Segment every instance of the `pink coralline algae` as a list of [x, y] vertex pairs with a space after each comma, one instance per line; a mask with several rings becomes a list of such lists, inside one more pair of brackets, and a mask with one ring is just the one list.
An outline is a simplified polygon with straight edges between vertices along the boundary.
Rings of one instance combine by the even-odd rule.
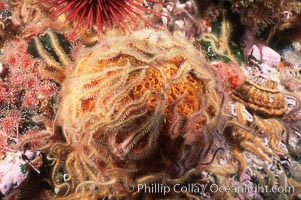
[[13, 189], [21, 185], [23, 181], [25, 181], [28, 177], [28, 173], [29, 175], [26, 165], [26, 163], [22, 158], [20, 154], [16, 153], [6, 152], [6, 157], [2, 160], [0, 160], [0, 190], [2, 194], [6, 194], [10, 192]]

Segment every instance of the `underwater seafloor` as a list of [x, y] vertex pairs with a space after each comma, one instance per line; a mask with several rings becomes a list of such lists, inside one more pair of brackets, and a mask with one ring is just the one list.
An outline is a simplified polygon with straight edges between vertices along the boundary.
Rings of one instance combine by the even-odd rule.
[[2, 199], [13, 200], [82, 199], [192, 199], [240, 200], [251, 199], [292, 200], [301, 199], [301, 1], [296, 0], [84, 0], [0, 0], [0, 190]]

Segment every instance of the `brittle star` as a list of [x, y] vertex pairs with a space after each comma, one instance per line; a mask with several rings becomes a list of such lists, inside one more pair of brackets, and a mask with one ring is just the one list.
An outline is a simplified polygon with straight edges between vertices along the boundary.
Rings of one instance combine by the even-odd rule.
[[231, 61], [235, 61], [236, 60], [232, 54], [229, 46], [228, 43], [231, 31], [231, 27], [229, 21], [225, 19], [225, 11], [223, 14], [223, 18], [221, 26], [221, 33], [219, 39], [215, 34], [211, 33], [204, 33], [200, 39], [201, 40], [205, 41], [210, 43], [213, 51], [214, 53], [227, 56]]

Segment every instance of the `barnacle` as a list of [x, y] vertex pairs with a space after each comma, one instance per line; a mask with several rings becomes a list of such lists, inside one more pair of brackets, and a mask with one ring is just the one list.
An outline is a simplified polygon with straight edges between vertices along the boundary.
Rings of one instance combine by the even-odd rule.
[[273, 152], [272, 152], [262, 144], [261, 140], [254, 135], [250, 130], [244, 126], [245, 123], [243, 114], [243, 110], [244, 106], [242, 104], [238, 103], [236, 106], [237, 118], [237, 122], [235, 121], [230, 121], [226, 123], [226, 127], [225, 131], [227, 138], [231, 143], [232, 147], [232, 151], [234, 158], [238, 160], [240, 164], [239, 172], [240, 176], [245, 169], [247, 164], [245, 157], [241, 154], [239, 150], [241, 147], [253, 153], [258, 156], [264, 160], [266, 160], [272, 163], [272, 161], [266, 154], [270, 155], [275, 156]]
[[[285, 12], [290, 12], [294, 15], [298, 15], [300, 12], [300, 4], [297, 0], [283, 1], [271, 0], [263, 1], [259, 0], [251, 1], [247, 1], [231, 0], [232, 5], [232, 9], [239, 12], [242, 16], [242, 23], [249, 25], [258, 25], [261, 30], [271, 24], [279, 26], [287, 21], [285, 14]], [[291, 20], [291, 16], [289, 20]]]
[[[300, 1], [294, 0], [285, 1], [269, 0], [263, 1], [259, 0], [249, 1], [245, 1], [231, 0], [231, 6], [233, 11], [240, 14], [240, 20], [246, 28], [246, 35], [250, 34], [253, 38], [246, 39], [246, 42], [252, 41], [255, 37], [256, 34], [263, 32], [268, 33], [264, 43], [273, 45], [283, 43], [290, 43], [290, 41], [294, 41], [299, 35], [296, 30], [299, 30], [300, 13], [301, 5]], [[260, 34], [265, 38], [264, 34]]]
[[[52, 180], [59, 196], [87, 196], [92, 195], [102, 197], [109, 195], [119, 196], [128, 194], [124, 188], [130, 180], [135, 182], [135, 162], [142, 162], [158, 152], [158, 144], [162, 133], [166, 130], [172, 130], [168, 126], [178, 123], [167, 118], [171, 116], [170, 112], [177, 112], [186, 123], [186, 131], [196, 121], [198, 131], [208, 123], [213, 122], [219, 109], [218, 96], [214, 90], [213, 77], [210, 72], [204, 65], [202, 56], [189, 44], [183, 39], [176, 36], [172, 36], [167, 33], [148, 29], [135, 32], [131, 35], [112, 39], [108, 38], [105, 43], [98, 44], [90, 49], [82, 51], [75, 67], [67, 67], [67, 76], [62, 85], [61, 98], [57, 116], [57, 125], [61, 126], [65, 141], [54, 143], [48, 156], [53, 162]], [[193, 137], [203, 137], [197, 134], [189, 136], [190, 145], [197, 142]], [[57, 179], [61, 173], [68, 174], [68, 180]], [[127, 166], [122, 166], [122, 162], [128, 162]], [[172, 135], [176, 130], [166, 132]], [[181, 131], [181, 136], [185, 137], [185, 132]], [[109, 176], [111, 170], [115, 172]], [[199, 147], [195, 146], [198, 152]], [[205, 145], [205, 142], [199, 144]]]
[[284, 95], [279, 91], [277, 87], [278, 85], [275, 81], [267, 79], [260, 76], [253, 79], [254, 80], [249, 80], [244, 83], [238, 88], [234, 91], [233, 96], [234, 99], [241, 102], [245, 104], [246, 108], [251, 110], [258, 114], [272, 116], [280, 116], [284, 114], [287, 110], [287, 106]]
[[[233, 99], [238, 101], [235, 106], [236, 114], [236, 119], [228, 122], [226, 124], [227, 129], [225, 129], [232, 146], [232, 151], [234, 156], [240, 163], [239, 173], [241, 174], [244, 170], [247, 164], [246, 159], [239, 150], [240, 147], [250, 152], [263, 160], [273, 163], [273, 161], [269, 156], [273, 158], [279, 158], [278, 155], [287, 155], [287, 151], [278, 146], [281, 140], [281, 135], [284, 130], [284, 128], [280, 121], [276, 118], [284, 114], [287, 110], [287, 105], [284, 94], [279, 91], [277, 82], [271, 80], [261, 76], [257, 76], [251, 80], [248, 80], [235, 90], [232, 95]], [[269, 145], [267, 146], [263, 143], [262, 138], [263, 134], [267, 137]], [[268, 175], [270, 172], [264, 165], [263, 167]], [[260, 130], [261, 137], [256, 130]], [[274, 177], [269, 174], [270, 179]], [[259, 175], [257, 179], [261, 179]], [[250, 126], [251, 121], [251, 127], [247, 127]]]
[[285, 128], [284, 128], [287, 135], [286, 143], [289, 153], [293, 158], [298, 159], [300, 156], [300, 135], [301, 127], [299, 122], [300, 120], [300, 113], [301, 115], [300, 108], [301, 108], [300, 103], [300, 97], [298, 97], [298, 95], [295, 96], [294, 94], [298, 94], [299, 93], [294, 92], [293, 94], [290, 94], [286, 97], [289, 102], [290, 106], [289, 112], [285, 113], [285, 114], [283, 118], [281, 119], [283, 123]]

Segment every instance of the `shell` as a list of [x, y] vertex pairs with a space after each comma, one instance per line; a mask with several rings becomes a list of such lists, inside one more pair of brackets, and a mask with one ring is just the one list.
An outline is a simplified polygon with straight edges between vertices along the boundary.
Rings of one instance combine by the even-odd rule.
[[255, 113], [260, 114], [266, 116], [279, 116], [284, 114], [287, 110], [287, 105], [285, 100], [285, 96], [281, 93], [277, 87], [278, 83], [274, 81], [265, 78], [265, 77], [260, 76], [250, 80], [246, 81], [241, 85], [233, 92], [232, 97], [236, 100], [243, 103], [246, 107], [248, 109], [255, 112]]

